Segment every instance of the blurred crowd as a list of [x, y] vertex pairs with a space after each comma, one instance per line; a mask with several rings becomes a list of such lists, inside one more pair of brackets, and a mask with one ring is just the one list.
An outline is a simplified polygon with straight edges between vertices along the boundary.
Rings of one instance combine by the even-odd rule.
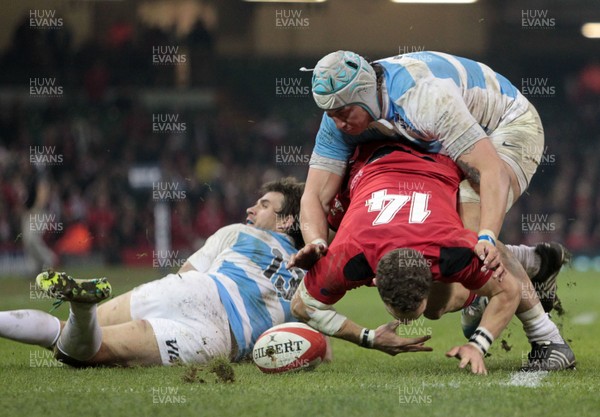
[[[255, 201], [260, 183], [289, 174], [304, 180], [320, 116], [309, 96], [285, 98], [266, 93], [260, 104], [252, 102], [252, 94], [245, 97], [220, 78], [237, 63], [221, 63], [212, 54], [212, 40], [200, 26], [178, 45], [188, 46], [192, 72], [186, 87], [212, 91], [212, 103], [204, 108], [157, 108], [141, 99], [144, 88], [176, 85], [178, 66], [154, 66], [147, 61], [153, 45], [172, 44], [168, 34], [151, 29], [136, 37], [126, 24], [114, 26], [104, 42], [90, 42], [73, 51], [68, 31], [33, 31], [22, 25], [17, 31], [12, 45], [0, 59], [0, 89], [27, 88], [30, 77], [56, 77], [64, 88], [65, 96], [34, 99], [0, 94], [0, 254], [21, 252], [31, 231], [40, 236], [56, 257], [52, 264], [72, 256], [98, 256], [106, 263], [143, 263], [144, 254], [150, 254], [155, 246], [154, 209], [164, 195], [171, 210], [171, 246], [182, 258], [202, 245], [205, 239], [225, 224], [245, 220], [245, 209]], [[576, 252], [591, 255], [600, 254], [600, 158], [595, 151], [600, 145], [600, 66], [592, 63], [573, 78], [566, 78], [555, 97], [532, 99], [544, 121], [547, 143], [542, 163], [528, 191], [508, 214], [502, 237], [507, 243], [533, 243], [543, 240], [559, 240]], [[141, 187], [131, 180], [134, 167], [157, 167], [161, 173], [159, 182]], [[169, 130], [155, 129], [156, 114], [175, 115], [186, 127]], [[264, 90], [273, 90], [273, 79], [265, 82]], [[291, 162], [282, 157], [291, 153], [298, 157]], [[251, 83], [240, 74], [237, 83]], [[266, 61], [255, 65], [259, 68], [271, 65]], [[159, 199], [154, 191], [164, 191]]]
[[[134, 36], [132, 27], [122, 23], [112, 27], [102, 43], [93, 41], [76, 50], [70, 47], [69, 30], [33, 31], [24, 23], [16, 31], [13, 44], [0, 59], [0, 81], [2, 89], [27, 91], [30, 78], [55, 78], [65, 93], [58, 97], [29, 97], [0, 95], [0, 253], [18, 253], [26, 246], [29, 235], [40, 235], [55, 256], [51, 264], [73, 256], [99, 255], [104, 262], [149, 263], [155, 245], [154, 208], [163, 199], [171, 209], [170, 231], [172, 248], [180, 259], [201, 246], [206, 238], [222, 226], [245, 220], [245, 209], [258, 198], [258, 189], [262, 183], [286, 175], [305, 176], [307, 164], [285, 163], [277, 159], [278, 149], [314, 135], [318, 120], [311, 121], [306, 115], [290, 123], [285, 113], [256, 106], [243, 107], [239, 98], [216, 77], [210, 77], [216, 64], [209, 34], [198, 26], [183, 39], [159, 30], [144, 29]], [[167, 107], [144, 101], [143, 94], [148, 88], [192, 88], [211, 95], [211, 103], [200, 107]], [[153, 65], [154, 48], [175, 46], [193, 72], [180, 86], [179, 65]], [[131, 181], [132, 167], [160, 168], [161, 177], [141, 187]], [[167, 123], [175, 116], [177, 123]]]
[[[221, 227], [232, 222], [244, 221], [246, 208], [258, 198], [258, 188], [263, 182], [287, 175], [305, 176], [307, 166], [277, 163], [277, 147], [285, 143], [288, 127], [284, 120], [273, 116], [257, 123], [249, 123], [231, 111], [176, 113], [185, 125], [185, 132], [153, 132], [152, 112], [140, 107], [136, 100], [122, 97], [113, 103], [92, 107], [67, 105], [63, 99], [35, 109], [14, 102], [1, 111], [0, 134], [0, 251], [17, 250], [21, 244], [20, 239], [22, 218], [34, 203], [26, 204], [26, 200], [36, 200], [37, 183], [47, 183], [50, 191], [46, 202], [42, 202], [42, 211], [51, 214], [44, 218], [55, 225], [33, 226], [46, 234], [45, 239], [59, 254], [101, 252], [107, 262], [121, 262], [127, 255], [127, 249], [136, 248], [132, 253], [151, 251], [154, 244], [154, 206], [165, 199], [171, 208], [172, 249], [188, 252], [200, 246], [204, 239]], [[142, 187], [137, 187], [130, 180], [133, 167], [156, 167], [160, 169], [161, 177]], [[70, 231], [83, 225], [89, 236], [88, 244], [63, 245]]]
[[549, 98], [531, 98], [536, 106], [544, 124], [546, 144], [542, 161], [526, 194], [520, 198], [508, 214], [503, 228], [504, 240], [510, 242], [534, 243], [543, 240], [555, 240], [565, 243], [573, 252], [591, 256], [600, 255], [600, 153], [596, 152], [600, 145], [600, 63], [590, 63], [575, 75], [563, 79], [564, 85], [556, 86], [565, 92]]

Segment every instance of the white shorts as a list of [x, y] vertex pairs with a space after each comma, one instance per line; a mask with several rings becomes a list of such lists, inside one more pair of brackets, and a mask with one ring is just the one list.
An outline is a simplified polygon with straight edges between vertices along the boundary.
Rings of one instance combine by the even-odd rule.
[[159, 348], [163, 364], [168, 365], [176, 363], [205, 363], [218, 356], [225, 356], [229, 358], [232, 348], [231, 336], [227, 314], [220, 300], [216, 283], [207, 275], [194, 270], [179, 274], [171, 274], [161, 279], [147, 283], [133, 289], [131, 296], [131, 317], [135, 320], [146, 320], [152, 326]]
[[[501, 159], [511, 167], [515, 174], [518, 181], [521, 195], [525, 192], [539, 165], [544, 152], [544, 133], [541, 120], [534, 106], [530, 104], [527, 112], [505, 125], [501, 124], [489, 137]], [[480, 196], [465, 179], [460, 185], [459, 194], [461, 202], [480, 203]], [[511, 188], [507, 204], [507, 212], [513, 204], [513, 192]]]

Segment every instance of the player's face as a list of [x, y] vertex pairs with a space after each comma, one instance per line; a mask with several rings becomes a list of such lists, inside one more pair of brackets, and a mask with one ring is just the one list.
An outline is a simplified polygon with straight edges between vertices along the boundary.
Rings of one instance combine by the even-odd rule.
[[282, 227], [282, 220], [277, 213], [282, 209], [284, 198], [283, 194], [278, 192], [268, 192], [259, 199], [254, 206], [247, 208], [246, 224], [259, 228], [275, 231], [283, 232]]
[[327, 111], [327, 115], [335, 122], [336, 128], [344, 133], [352, 135], [357, 135], [366, 130], [368, 126], [373, 120], [369, 113], [362, 107], [357, 105], [348, 105], [339, 109]]
[[426, 308], [427, 304], [427, 299], [424, 299], [419, 307], [415, 311], [409, 312], [404, 312], [396, 311], [391, 305], [384, 303], [387, 311], [391, 315], [396, 319], [402, 322], [402, 324], [410, 324], [411, 321], [419, 318], [424, 312]]

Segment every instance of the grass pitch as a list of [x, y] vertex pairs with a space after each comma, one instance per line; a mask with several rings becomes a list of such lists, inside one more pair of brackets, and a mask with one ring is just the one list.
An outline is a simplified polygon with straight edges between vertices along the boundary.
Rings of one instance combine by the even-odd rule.
[[[488, 377], [476, 376], [458, 368], [458, 360], [445, 358], [444, 353], [452, 346], [464, 343], [461, 331], [459, 314], [451, 314], [438, 321], [421, 320], [399, 331], [407, 337], [430, 334], [434, 337], [427, 343], [435, 349], [430, 353], [402, 354], [394, 357], [361, 348], [339, 340], [333, 340], [334, 361], [313, 371], [279, 375], [264, 375], [251, 363], [233, 364], [234, 382], [227, 382], [207, 367], [169, 367], [101, 369], [73, 369], [54, 361], [47, 350], [0, 339], [0, 415], [5, 416], [171, 416], [378, 416], [556, 416], [575, 415], [579, 417], [600, 415], [600, 360], [594, 347], [600, 340], [600, 276], [596, 273], [578, 273], [567, 270], [559, 277], [559, 294], [568, 313], [555, 319], [574, 350], [578, 361], [577, 370], [555, 373], [518, 373], [529, 348], [519, 323], [515, 320], [494, 344], [487, 359]], [[373, 328], [389, 320], [373, 288], [351, 291], [339, 305], [339, 310], [363, 325]], [[52, 302], [41, 297], [26, 279], [0, 278], [0, 310], [27, 308], [50, 310]], [[102, 270], [68, 270], [81, 278], [104, 274], [110, 278], [117, 295], [140, 283], [163, 275], [158, 270], [129, 270], [113, 268]], [[69, 309], [64, 305], [54, 313], [64, 320]]]

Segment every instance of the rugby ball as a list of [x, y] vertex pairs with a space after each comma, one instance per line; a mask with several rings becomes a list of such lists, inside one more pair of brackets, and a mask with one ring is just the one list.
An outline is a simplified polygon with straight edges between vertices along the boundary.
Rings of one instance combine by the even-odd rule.
[[326, 353], [327, 343], [325, 336], [303, 323], [283, 323], [269, 329], [259, 336], [253, 348], [253, 361], [263, 373], [280, 373], [301, 370], [308, 370], [313, 369], [323, 361]]

